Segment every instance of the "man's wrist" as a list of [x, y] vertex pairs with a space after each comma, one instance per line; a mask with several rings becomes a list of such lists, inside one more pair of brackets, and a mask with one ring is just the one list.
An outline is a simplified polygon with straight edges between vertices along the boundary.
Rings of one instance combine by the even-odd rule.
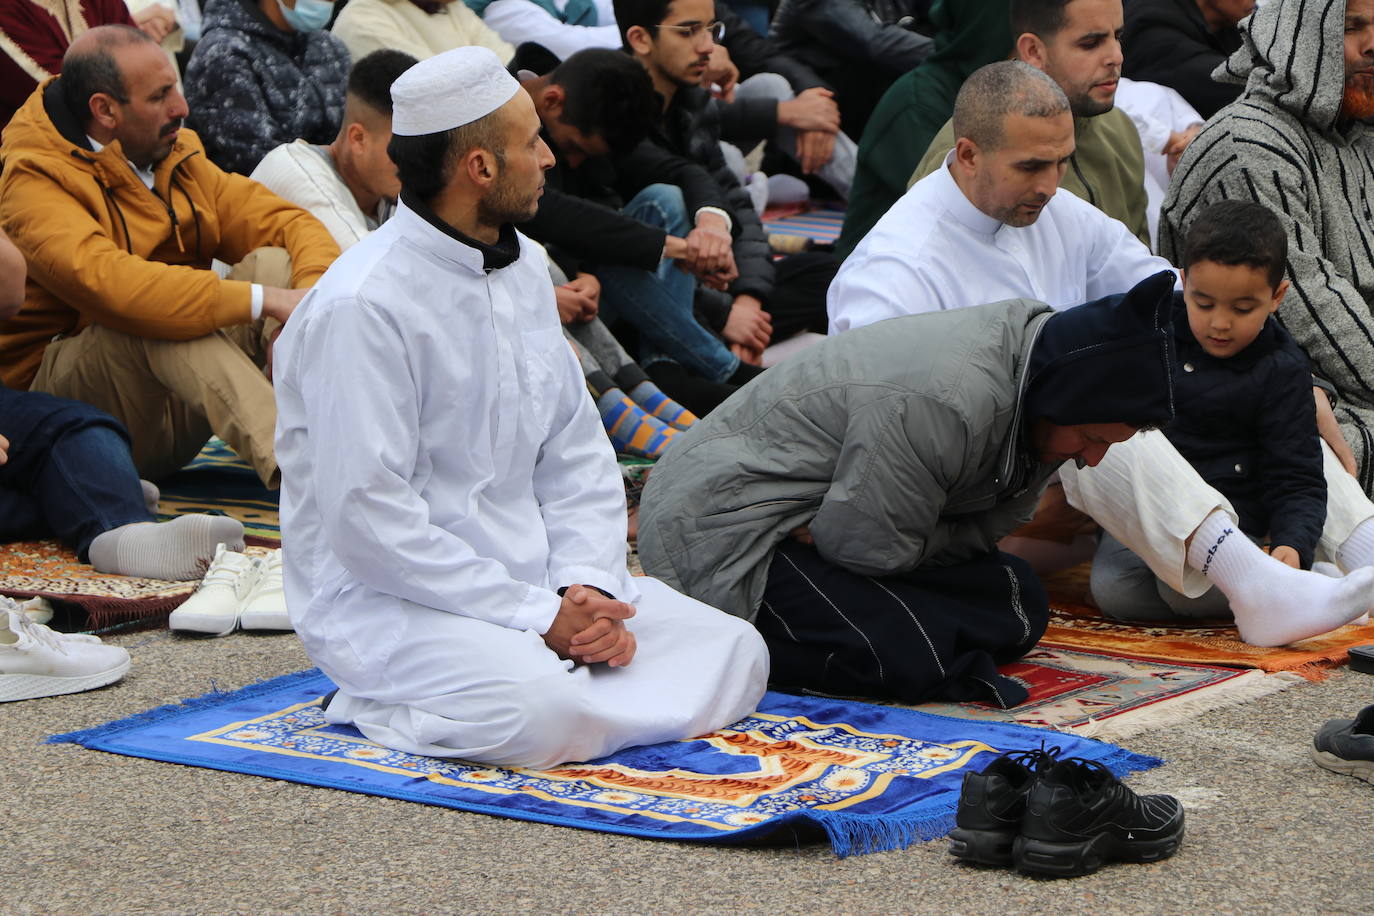
[[256, 321], [262, 317], [264, 306], [264, 291], [262, 285], [257, 283], [250, 284], [250, 298], [251, 320]]

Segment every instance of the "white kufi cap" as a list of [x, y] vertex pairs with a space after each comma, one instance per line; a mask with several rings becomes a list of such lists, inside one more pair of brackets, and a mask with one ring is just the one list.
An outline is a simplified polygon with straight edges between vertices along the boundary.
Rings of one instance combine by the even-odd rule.
[[413, 65], [394, 81], [391, 88], [393, 103], [392, 130], [395, 135], [414, 136], [439, 133], [471, 123], [499, 109], [521, 89], [520, 84], [509, 74], [495, 53], [488, 48], [469, 46], [446, 51]]

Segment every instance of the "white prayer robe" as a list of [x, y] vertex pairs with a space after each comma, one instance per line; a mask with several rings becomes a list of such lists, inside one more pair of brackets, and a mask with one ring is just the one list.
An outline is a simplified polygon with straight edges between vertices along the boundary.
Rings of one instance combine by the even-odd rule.
[[886, 213], [843, 263], [826, 295], [831, 335], [893, 317], [984, 304], [1013, 298], [1030, 297], [1058, 309], [1123, 292], [1150, 275], [1173, 268], [1169, 262], [1154, 255], [1119, 222], [1071, 193], [1055, 193], [1031, 226], [1012, 228], [978, 210], [959, 189], [949, 170], [949, 156], [944, 166], [913, 185]]
[[[765, 688], [768, 653], [756, 631], [742, 621], [674, 592], [656, 580], [630, 578], [625, 565], [626, 511], [622, 479], [574, 355], [562, 336], [545, 260], [522, 235], [520, 257], [507, 267], [484, 271], [482, 254], [403, 205], [391, 220], [340, 257], [293, 314], [276, 346], [277, 454], [283, 477], [281, 510], [287, 607], [311, 659], [341, 688], [327, 710], [331, 721], [352, 723], [374, 741], [403, 751], [535, 768], [601, 756], [626, 746], [694, 736], [750, 713]], [[576, 583], [595, 586], [638, 606], [629, 626], [638, 639], [638, 653], [626, 668], [575, 665], [559, 659], [540, 639], [561, 606], [557, 588]]]

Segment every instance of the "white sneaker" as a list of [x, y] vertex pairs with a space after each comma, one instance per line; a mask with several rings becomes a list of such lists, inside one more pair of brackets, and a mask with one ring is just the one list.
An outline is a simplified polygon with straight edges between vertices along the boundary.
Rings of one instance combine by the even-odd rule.
[[257, 560], [260, 570], [256, 583], [245, 599], [240, 612], [240, 627], [245, 630], [293, 630], [288, 613], [283, 590], [281, 549], [276, 549]]
[[227, 550], [223, 543], [217, 545], [214, 557], [197, 591], [171, 613], [168, 626], [174, 630], [184, 630], [207, 633], [219, 636], [229, 634], [238, 626], [240, 610], [245, 598], [256, 582], [259, 571], [259, 565], [242, 553]]
[[124, 648], [105, 645], [91, 638], [75, 639], [33, 621], [12, 602], [6, 601], [0, 609], [0, 677], [0, 702], [5, 702], [80, 692], [107, 685], [122, 678], [130, 666], [130, 656]]

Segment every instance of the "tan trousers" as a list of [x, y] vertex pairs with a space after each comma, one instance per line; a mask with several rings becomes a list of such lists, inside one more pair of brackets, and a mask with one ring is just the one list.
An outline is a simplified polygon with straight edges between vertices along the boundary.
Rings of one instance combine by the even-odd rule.
[[[273, 450], [276, 415], [272, 386], [264, 374], [270, 336], [278, 323], [262, 319], [191, 340], [173, 341], [136, 337], [96, 325], [48, 345], [31, 389], [80, 400], [103, 409], [120, 420], [129, 429], [134, 463], [142, 477], [156, 480], [174, 472], [195, 457], [212, 435], [218, 435], [252, 466], [266, 486], [276, 489], [281, 481]], [[290, 287], [290, 260], [283, 248], [263, 248], [252, 253], [231, 272], [230, 279], [247, 280], [269, 286]]]
[[[1237, 518], [1233, 507], [1221, 493], [1206, 483], [1160, 431], [1145, 431], [1112, 446], [1097, 467], [1078, 469], [1069, 461], [1059, 469], [1068, 502], [1097, 521], [1106, 530], [1137, 554], [1166, 585], [1190, 598], [1200, 597], [1212, 582], [1186, 563], [1187, 543], [1202, 521], [1215, 509]], [[1337, 552], [1358, 525], [1374, 516], [1374, 506], [1355, 479], [1341, 465], [1325, 442], [1321, 443], [1328, 491], [1327, 517], [1314, 558], [1337, 564]]]

